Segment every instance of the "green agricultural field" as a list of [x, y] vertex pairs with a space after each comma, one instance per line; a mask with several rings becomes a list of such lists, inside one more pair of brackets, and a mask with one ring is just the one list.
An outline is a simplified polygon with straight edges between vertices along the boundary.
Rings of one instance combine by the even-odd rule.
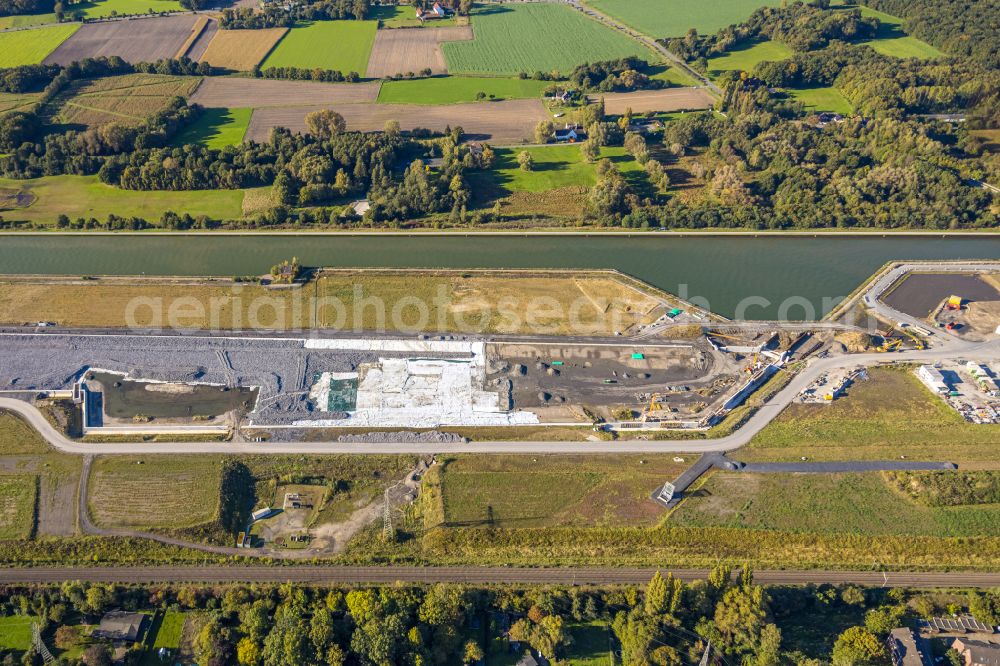
[[925, 388], [908, 368], [874, 368], [869, 371], [870, 379], [848, 388], [847, 395], [827, 405], [793, 404], [754, 438], [749, 446], [740, 450], [740, 458], [747, 460], [798, 460], [802, 455], [814, 460], [845, 460], [858, 459], [881, 460], [898, 459], [902, 454], [912, 460], [943, 460], [961, 463], [973, 463], [979, 468], [1000, 469], [1000, 426], [969, 424], [939, 398]]
[[0, 30], [19, 27], [26, 27], [56, 23], [57, 19], [55, 13], [47, 13], [43, 14], [35, 14], [6, 16], [0, 17]]
[[803, 103], [807, 111], [816, 112], [828, 111], [846, 115], [852, 113], [853, 109], [850, 103], [836, 87], [819, 87], [818, 88], [796, 89], [790, 89], [786, 91], [793, 98]]
[[31, 647], [32, 637], [32, 625], [38, 618], [22, 615], [0, 616], [0, 649], [9, 650], [26, 651]]
[[517, 528], [581, 525], [652, 525], [661, 518], [662, 512], [648, 499], [649, 491], [680, 472], [683, 466], [668, 459], [646, 460], [639, 456], [483, 456], [452, 457], [430, 474], [426, 485], [431, 486], [430, 500], [439, 504], [427, 518], [432, 522], [442, 522], [449, 526], [477, 526]]
[[167, 211], [197, 215], [206, 215], [214, 219], [237, 219], [242, 217], [243, 190], [147, 191], [122, 190], [101, 183], [96, 176], [63, 175], [24, 180], [0, 179], [0, 193], [26, 191], [36, 197], [30, 207], [0, 210], [6, 220], [25, 220], [44, 225], [54, 225], [59, 214], [64, 214], [73, 220], [81, 218], [104, 220], [110, 214], [122, 216], [138, 216], [151, 221], [157, 220]]
[[487, 100], [517, 99], [541, 97], [545, 90], [551, 83], [529, 79], [482, 77], [447, 76], [422, 79], [387, 81], [382, 84], [377, 102], [387, 104], [413, 104], [430, 105], [449, 104]]
[[676, 66], [669, 66], [662, 64], [650, 65], [644, 72], [653, 79], [662, 80], [675, 85], [683, 87], [701, 85], [698, 81], [693, 78], [682, 69]]
[[377, 21], [365, 21], [346, 20], [342, 21], [321, 21], [300, 23], [289, 30], [262, 64], [261, 68], [278, 67], [320, 68], [365, 74], [377, 27]]
[[79, 28], [80, 24], [73, 23], [42, 27], [28, 30], [0, 33], [0, 68], [7, 68], [40, 63]]
[[175, 12], [187, 11], [178, 0], [100, 0], [92, 2], [84, 2], [69, 6], [72, 11], [82, 11], [85, 18], [90, 19], [101, 18], [116, 15], [131, 15], [152, 13]]
[[708, 3], [695, 0], [584, 0], [589, 4], [604, 13], [652, 37], [659, 38], [683, 36], [692, 27], [702, 34], [711, 34], [722, 28], [745, 19], [756, 9], [763, 6], [780, 4], [779, 0], [714, 0]]
[[434, 27], [454, 26], [457, 22], [454, 17], [446, 19], [436, 19], [425, 23], [416, 17], [415, 10], [412, 5], [381, 5], [371, 7], [366, 18], [379, 21], [380, 27], [389, 28], [410, 28], [427, 26]]
[[727, 71], [744, 71], [749, 72], [760, 62], [785, 60], [793, 55], [792, 50], [782, 43], [774, 41], [764, 41], [751, 44], [743, 44], [729, 51], [725, 55], [708, 59], [708, 71], [711, 76], [716, 77]]
[[628, 56], [636, 56], [649, 60], [655, 57], [652, 51], [628, 37], [591, 19], [565, 5], [545, 3], [528, 3], [515, 5], [492, 5], [476, 10], [471, 17], [476, 39], [462, 42], [447, 42], [442, 45], [450, 73], [516, 74], [520, 72], [551, 71], [556, 70], [566, 74], [581, 63], [608, 60]]
[[173, 145], [184, 145], [194, 143], [201, 144], [209, 148], [217, 149], [242, 143], [253, 112], [252, 108], [207, 108], [199, 119], [188, 127], [173, 140]]
[[21, 475], [6, 475], [0, 476], [0, 539], [24, 539], [30, 537], [34, 531], [36, 496], [37, 498], [37, 478], [33, 475], [23, 474]]
[[[496, 163], [494, 169], [481, 176], [489, 179], [494, 187], [513, 192], [543, 192], [559, 188], [574, 186], [592, 187], [596, 180], [596, 165], [584, 162], [579, 143], [522, 149], [512, 148], [496, 149]], [[624, 177], [635, 185], [649, 187], [644, 170], [620, 147], [606, 147], [601, 149], [601, 158], [606, 158], [615, 163]], [[531, 154], [534, 159], [533, 171], [524, 171], [519, 168], [517, 156], [523, 150]]]
[[695, 495], [685, 500], [671, 516], [670, 523], [683, 526], [713, 526], [805, 532], [826, 532], [871, 535], [891, 534], [952, 537], [973, 536], [1000, 536], [1000, 504], [939, 507], [920, 506], [893, 490], [880, 472], [844, 474], [773, 474], [715, 473]]
[[901, 29], [902, 19], [863, 6], [860, 7], [862, 15], [874, 17], [880, 21], [879, 31], [874, 39], [867, 42], [873, 49], [884, 55], [902, 58], [915, 58], [926, 59], [942, 57], [943, 53], [931, 45], [907, 34]]

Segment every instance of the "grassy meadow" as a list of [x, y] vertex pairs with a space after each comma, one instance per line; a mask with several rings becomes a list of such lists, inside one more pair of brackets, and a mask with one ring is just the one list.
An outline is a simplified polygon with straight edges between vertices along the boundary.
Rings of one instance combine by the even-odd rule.
[[812, 532], [822, 532], [872, 535], [891, 534], [953, 537], [972, 536], [1000, 536], [1000, 504], [935, 507], [921, 506], [895, 491], [878, 472], [842, 474], [776, 474], [714, 473], [695, 496], [686, 499], [670, 517], [670, 523], [683, 526], [713, 526]]
[[710, 3], [699, 2], [695, 0], [585, 0], [586, 4], [654, 38], [681, 37], [691, 28], [695, 28], [700, 34], [709, 34], [729, 25], [746, 19], [756, 9], [763, 6], [780, 4], [779, 0], [716, 0]]
[[[481, 175], [482, 179], [489, 179], [495, 188], [515, 192], [543, 192], [564, 187], [575, 186], [592, 187], [596, 179], [596, 164], [584, 162], [579, 143], [520, 149], [516, 148], [496, 148], [496, 163], [494, 169]], [[643, 168], [621, 147], [603, 147], [599, 156], [615, 163], [623, 176], [641, 189], [649, 186]], [[523, 171], [518, 164], [518, 154], [523, 151], [529, 153], [535, 161], [532, 171]]]
[[121, 216], [138, 216], [151, 221], [158, 220], [165, 211], [208, 216], [215, 219], [236, 219], [242, 217], [243, 190], [145, 191], [123, 190], [101, 183], [96, 176], [61, 175], [22, 180], [0, 179], [0, 191], [28, 191], [37, 198], [29, 207], [0, 211], [4, 218], [10, 220], [24, 220], [43, 225], [54, 225], [59, 214], [65, 214], [72, 220], [92, 217], [103, 221], [110, 214]]
[[803, 103], [808, 112], [820, 112], [827, 111], [847, 115], [853, 113], [853, 107], [838, 89], [834, 87], [818, 87], [816, 88], [792, 89], [786, 90], [787, 94], [794, 99]]
[[897, 459], [902, 455], [912, 460], [934, 460], [958, 462], [965, 469], [1000, 469], [1000, 449], [995, 445], [1000, 439], [1000, 426], [970, 424], [925, 387], [908, 368], [874, 368], [869, 371], [870, 380], [854, 384], [844, 396], [828, 405], [793, 404], [754, 438], [749, 446], [740, 450], [740, 459], [758, 461], [797, 460], [803, 455], [812, 460]]
[[18, 31], [0, 33], [0, 68], [7, 68], [40, 63], [79, 28], [81, 24], [73, 23], [68, 23]]
[[433, 105], [492, 100], [538, 98], [551, 83], [529, 79], [480, 77], [446, 76], [420, 79], [387, 81], [381, 85], [377, 101], [384, 104], [408, 104]]
[[229, 146], [237, 145], [242, 143], [251, 119], [253, 108], [206, 108], [201, 117], [175, 137], [172, 143], [178, 145], [197, 143], [213, 149], [219, 149]]
[[363, 21], [345, 20], [341, 21], [320, 21], [299, 23], [289, 30], [262, 64], [261, 68], [280, 67], [317, 68], [338, 70], [344, 73], [356, 72], [365, 75], [377, 27], [377, 21]]
[[0, 17], [0, 30], [4, 30], [12, 28], [28, 27], [53, 23], [57, 23], [57, 18], [54, 12], [53, 13], [33, 14], [6, 16]]
[[30, 537], [34, 531], [35, 523], [35, 508], [37, 500], [37, 479], [35, 475], [27, 474], [0, 475], [0, 539], [24, 539]]
[[902, 19], [866, 7], [860, 6], [862, 16], [877, 18], [880, 22], [879, 30], [875, 38], [867, 42], [876, 51], [884, 55], [901, 58], [913, 58], [928, 59], [945, 56], [942, 52], [931, 45], [907, 34], [901, 29]]
[[7, 650], [26, 651], [32, 646], [32, 624], [40, 619], [25, 615], [11, 615], [0, 617], [0, 650]]
[[182, 6], [178, 0], [99, 0], [90, 2], [83, 2], [69, 6], [69, 11], [82, 11], [85, 18], [90, 19], [103, 18], [116, 15], [135, 15], [140, 14], [189, 11]]
[[653, 525], [661, 519], [662, 511], [648, 499], [650, 493], [665, 481], [678, 475], [686, 465], [675, 463], [665, 456], [647, 460], [640, 456], [564, 456], [558, 455], [520, 456], [479, 455], [448, 458], [432, 470], [427, 483], [440, 485], [431, 497], [442, 505], [427, 513], [432, 527], [439, 521], [450, 527], [474, 527], [529, 528], [563, 526], [594, 526]]
[[548, 3], [529, 3], [509, 5], [492, 5], [475, 10], [471, 18], [476, 38], [472, 41], [448, 42], [441, 45], [451, 73], [479, 73], [505, 75], [536, 71], [569, 73], [577, 65], [629, 56], [637, 56], [648, 60], [654, 58], [654, 54], [638, 42], [585, 16], [565, 5]]
[[792, 50], [783, 43], [769, 40], [740, 45], [721, 56], [710, 58], [708, 62], [708, 73], [715, 78], [727, 71], [743, 71], [750, 72], [759, 62], [784, 60], [792, 56]]
[[94, 523], [102, 527], [152, 529], [178, 529], [192, 527], [212, 522], [218, 513], [222, 459], [216, 456], [152, 456], [143, 457], [129, 456], [103, 456], [96, 459], [90, 475], [88, 491], [88, 508]]

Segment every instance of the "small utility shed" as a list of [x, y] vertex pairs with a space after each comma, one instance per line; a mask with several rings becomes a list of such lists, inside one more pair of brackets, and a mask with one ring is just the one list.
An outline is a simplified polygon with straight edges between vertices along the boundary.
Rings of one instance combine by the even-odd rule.
[[119, 610], [106, 613], [101, 619], [99, 627], [92, 632], [92, 637], [115, 641], [132, 642], [138, 641], [142, 634], [144, 624], [148, 619], [145, 614], [129, 612]]

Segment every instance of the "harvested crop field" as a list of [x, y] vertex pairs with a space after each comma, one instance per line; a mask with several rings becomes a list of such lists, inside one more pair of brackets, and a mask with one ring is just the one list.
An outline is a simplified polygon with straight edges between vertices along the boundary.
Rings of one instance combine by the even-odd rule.
[[226, 30], [218, 31], [199, 59], [202, 62], [207, 62], [214, 66], [240, 71], [250, 71], [263, 60], [288, 30], [286, 27], [258, 30]]
[[249, 107], [255, 108], [305, 106], [374, 103], [379, 95], [380, 83], [337, 84], [300, 81], [211, 77], [205, 79], [189, 100], [206, 107], [234, 108]]
[[[626, 93], [612, 93], [603, 95], [605, 102], [605, 111], [610, 114], [622, 114], [630, 107], [634, 113], [656, 112], [664, 112], [710, 108], [715, 100], [702, 88], [669, 88], [664, 90], [641, 91]], [[592, 96], [594, 102], [602, 96]]]
[[[201, 23], [201, 28], [196, 24], [191, 35], [178, 52], [178, 57], [187, 57], [195, 61], [200, 61], [202, 56], [206, 50], [210, 43], [219, 32], [219, 22], [204, 15], [201, 15], [199, 20]], [[204, 19], [203, 23], [200, 19]]]
[[42, 62], [48, 62], [54, 51], [58, 51], [68, 38], [78, 31], [79, 24], [62, 24], [26, 30], [22, 30], [0, 33], [0, 68], [7, 68], [35, 64]]
[[151, 62], [161, 59], [173, 58], [188, 39], [199, 20], [196, 15], [175, 15], [159, 17], [141, 18], [83, 25], [44, 60], [46, 64], [66, 64], [83, 59], [104, 56], [118, 56], [129, 62]]
[[56, 97], [51, 107], [52, 111], [49, 122], [86, 127], [98, 127], [111, 122], [134, 125], [144, 122], [148, 117], [165, 108], [171, 99], [178, 96], [187, 98], [198, 85], [200, 78], [151, 74], [133, 74], [78, 82]]
[[473, 40], [472, 28], [468, 26], [378, 30], [369, 61], [367, 74], [371, 77], [384, 77], [411, 72], [418, 72], [429, 67], [434, 74], [447, 73], [447, 67], [441, 46], [442, 42]]
[[10, 112], [17, 111], [27, 111], [34, 105], [40, 95], [36, 94], [26, 94], [0, 93], [0, 115]]
[[[551, 118], [539, 100], [512, 100], [508, 101], [438, 106], [367, 104], [346, 104], [335, 108], [345, 118], [349, 130], [374, 131], [383, 129], [386, 121], [397, 120], [405, 131], [420, 128], [441, 131], [461, 124], [467, 138], [504, 143], [516, 143], [531, 139], [537, 122]], [[271, 127], [282, 126], [297, 132], [305, 131], [305, 114], [326, 107], [315, 106], [311, 107], [280, 107], [255, 110], [246, 138], [257, 141], [266, 141]]]

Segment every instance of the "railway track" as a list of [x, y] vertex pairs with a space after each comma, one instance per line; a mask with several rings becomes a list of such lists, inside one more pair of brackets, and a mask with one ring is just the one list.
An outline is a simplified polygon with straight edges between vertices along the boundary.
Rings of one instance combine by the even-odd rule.
[[[119, 583], [293, 583], [312, 585], [332, 585], [362, 583], [397, 583], [531, 584], [594, 585], [645, 584], [656, 570], [652, 568], [532, 568], [447, 566], [443, 567], [389, 566], [138, 566], [134, 567], [72, 567], [8, 568], [0, 571], [0, 584], [50, 584], [72, 581]], [[936, 587], [987, 588], [1000, 586], [1000, 572], [881, 572], [764, 570], [755, 572], [754, 578], [757, 583], [777, 585], [826, 584], [851, 584], [880, 587]], [[708, 569], [672, 569], [675, 576], [687, 581], [706, 578]]]

